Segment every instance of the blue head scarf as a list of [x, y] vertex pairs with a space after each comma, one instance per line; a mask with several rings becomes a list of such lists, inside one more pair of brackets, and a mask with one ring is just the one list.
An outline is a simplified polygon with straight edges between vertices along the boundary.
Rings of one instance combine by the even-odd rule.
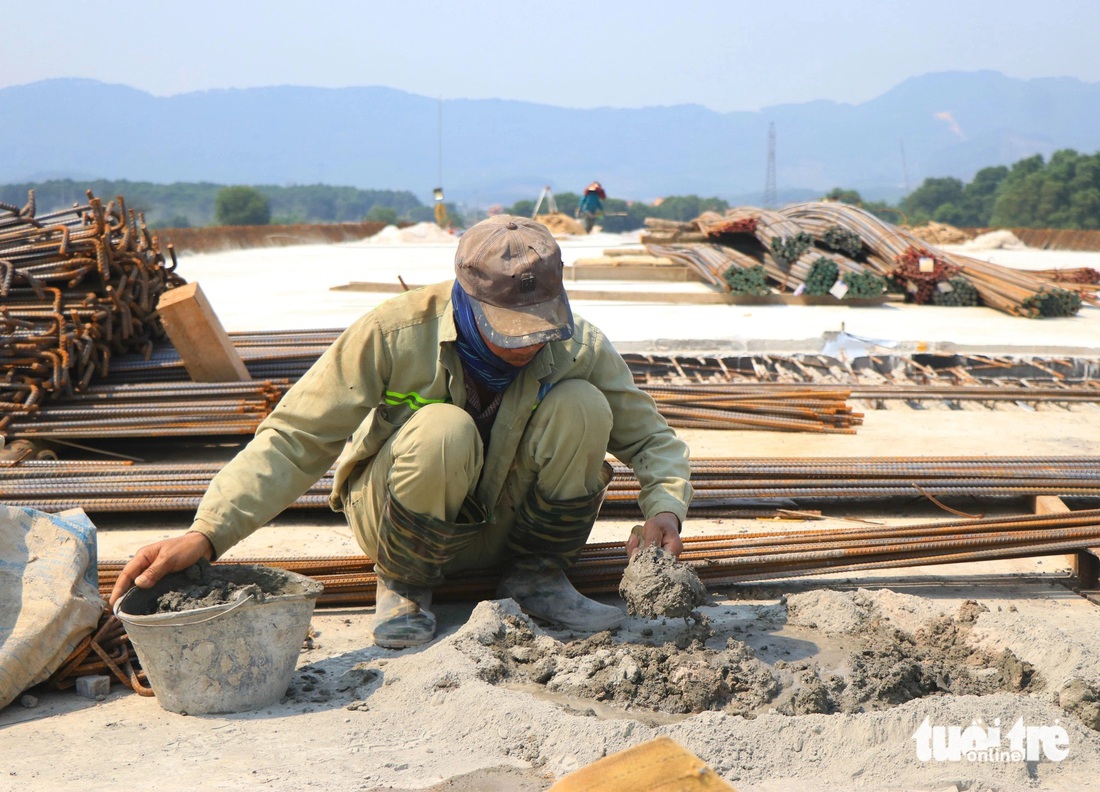
[[485, 385], [495, 391], [503, 391], [515, 380], [524, 367], [512, 365], [497, 356], [489, 349], [477, 327], [468, 296], [456, 280], [452, 290], [452, 300], [457, 336], [458, 351], [463, 364], [475, 377]]

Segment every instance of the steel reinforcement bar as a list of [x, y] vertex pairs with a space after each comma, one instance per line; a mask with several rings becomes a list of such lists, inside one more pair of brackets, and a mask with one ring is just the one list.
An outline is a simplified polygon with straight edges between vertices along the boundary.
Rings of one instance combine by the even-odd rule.
[[[1048, 515], [1030, 515], [945, 522], [927, 522], [873, 529], [797, 530], [739, 535], [687, 537], [681, 560], [691, 566], [708, 586], [824, 574], [1062, 554], [1100, 543], [1100, 509]], [[228, 564], [262, 564], [305, 574], [325, 584], [318, 606], [373, 605], [376, 579], [372, 560], [366, 556], [307, 558], [244, 558], [218, 562]], [[616, 592], [627, 562], [622, 543], [594, 543], [586, 546], [568, 576], [581, 591], [591, 594]], [[467, 599], [493, 596], [498, 574], [486, 570], [455, 574], [436, 591], [439, 599]], [[99, 587], [104, 596], [111, 591], [125, 562], [105, 561], [99, 563]]]

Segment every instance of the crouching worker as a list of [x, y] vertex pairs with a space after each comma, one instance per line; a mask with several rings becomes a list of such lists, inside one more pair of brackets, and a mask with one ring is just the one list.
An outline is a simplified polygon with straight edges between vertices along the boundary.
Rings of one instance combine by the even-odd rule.
[[[677, 555], [683, 548], [678, 534], [691, 496], [687, 447], [673, 433], [649, 396], [636, 387], [626, 363], [597, 328], [572, 314], [563, 286], [561, 250], [545, 226], [525, 218], [498, 215], [473, 226], [460, 239], [455, 260], [456, 280], [410, 291], [385, 302], [350, 326], [286, 395], [243, 450], [212, 480], [188, 533], [141, 548], [121, 573], [110, 599], [114, 603], [132, 584], [145, 587], [204, 558], [213, 560], [292, 503], [335, 464], [332, 507], [345, 513], [361, 547], [375, 562], [377, 575], [375, 643], [390, 648], [417, 646], [435, 637], [432, 592], [450, 572], [496, 567], [501, 573], [498, 597], [511, 597], [530, 615], [580, 631], [594, 632], [619, 626], [623, 611], [580, 595], [564, 573], [576, 562], [595, 521], [611, 477], [606, 452], [632, 466], [641, 485], [639, 504], [646, 519], [641, 545], [656, 544]], [[628, 554], [640, 546], [633, 537], [626, 542]]]

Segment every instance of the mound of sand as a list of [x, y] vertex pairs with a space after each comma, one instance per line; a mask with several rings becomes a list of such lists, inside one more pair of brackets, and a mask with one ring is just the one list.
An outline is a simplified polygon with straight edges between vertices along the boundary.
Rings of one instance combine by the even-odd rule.
[[370, 244], [384, 244], [382, 245], [429, 243], [429, 244], [452, 243], [457, 242], [457, 237], [453, 232], [441, 228], [436, 223], [425, 221], [403, 228], [392, 225], [388, 225], [376, 234], [363, 241]]
[[926, 224], [908, 229], [909, 233], [918, 238], [933, 245], [954, 244], [961, 244], [970, 240], [970, 234], [952, 225], [931, 221]]
[[548, 227], [553, 234], [558, 235], [583, 235], [586, 233], [584, 227], [577, 220], [559, 212], [550, 214], [536, 216], [534, 219], [539, 222]]
[[1006, 229], [1001, 229], [982, 234], [960, 245], [965, 250], [981, 251], [1002, 249], [1007, 250], [1021, 250], [1026, 249], [1026, 245], [1010, 231]]

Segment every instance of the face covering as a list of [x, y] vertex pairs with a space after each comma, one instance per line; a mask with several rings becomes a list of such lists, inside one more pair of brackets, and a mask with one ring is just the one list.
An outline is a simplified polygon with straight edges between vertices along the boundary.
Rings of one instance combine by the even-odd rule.
[[502, 391], [515, 380], [523, 368], [511, 365], [494, 354], [488, 347], [478, 329], [467, 295], [456, 280], [452, 290], [452, 301], [457, 332], [457, 346], [462, 363], [480, 382], [495, 391]]

